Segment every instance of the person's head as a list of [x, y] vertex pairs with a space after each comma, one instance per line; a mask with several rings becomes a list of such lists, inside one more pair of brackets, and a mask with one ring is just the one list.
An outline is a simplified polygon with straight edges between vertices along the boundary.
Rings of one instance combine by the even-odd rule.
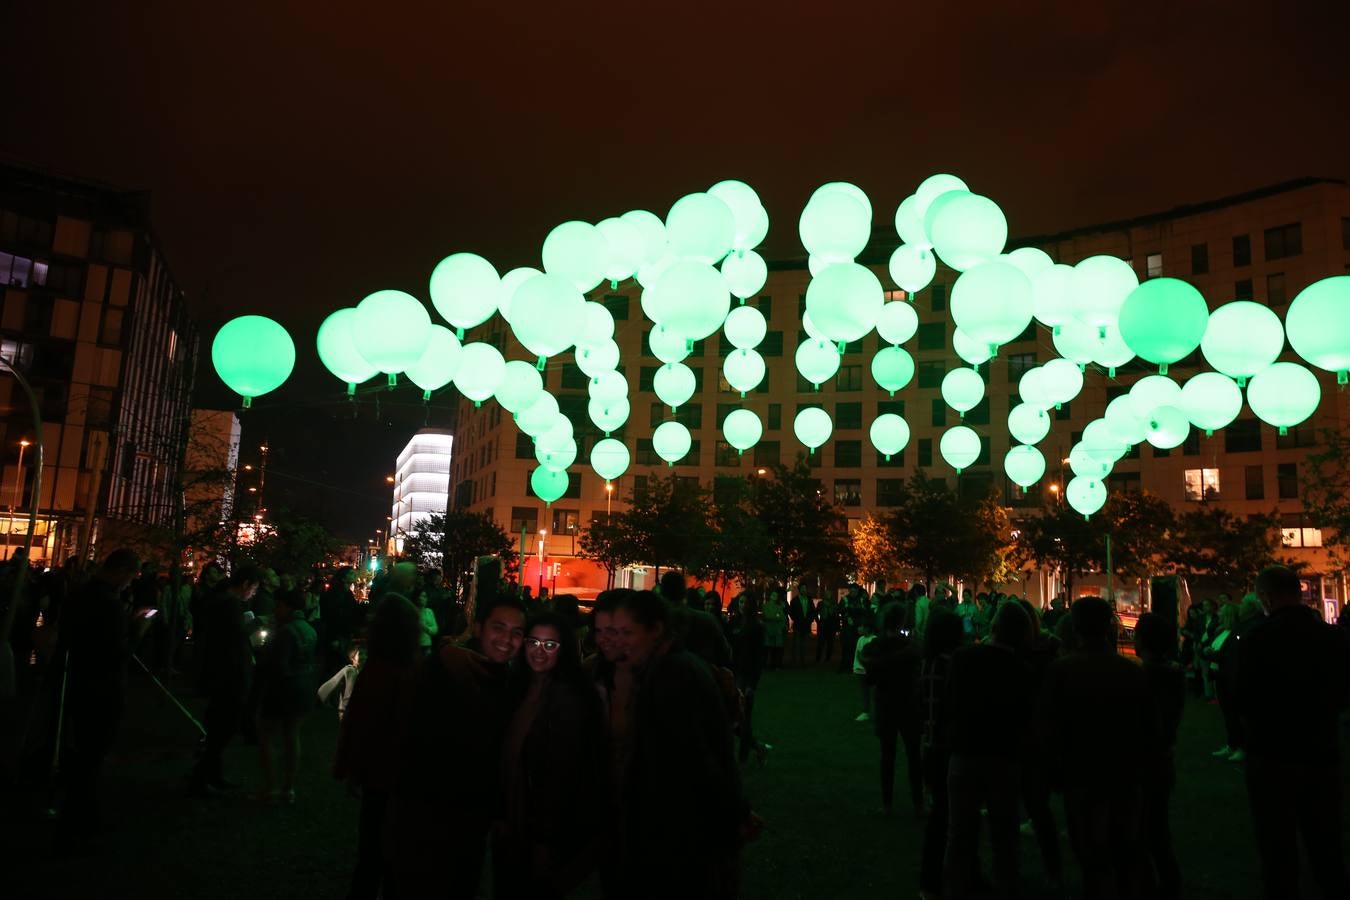
[[224, 570], [220, 563], [212, 561], [203, 566], [200, 572], [199, 579], [200, 584], [209, 589], [214, 588], [227, 578]]
[[1203, 601], [1203, 608], [1204, 612], [1207, 617], [1212, 617], [1217, 616], [1218, 606], [1217, 600], [1210, 598]]
[[1021, 649], [1029, 643], [1032, 632], [1031, 619], [1019, 603], [1003, 603], [994, 615], [991, 631], [994, 642], [1003, 646], [1015, 649]]
[[930, 613], [924, 637], [924, 656], [930, 660], [939, 656], [952, 653], [961, 646], [964, 635], [964, 627], [961, 617], [946, 609], [938, 609]]
[[416, 564], [408, 561], [402, 561], [394, 565], [390, 571], [387, 586], [388, 590], [398, 593], [411, 599], [418, 581]]
[[284, 623], [292, 621], [298, 617], [303, 618], [305, 607], [305, 601], [303, 593], [293, 589], [286, 591], [282, 591], [276, 594], [275, 601], [275, 614], [279, 622]]
[[279, 575], [279, 590], [284, 592], [295, 589], [296, 585], [296, 578], [292, 575], [288, 573], [284, 573]]
[[1263, 608], [1270, 613], [1302, 604], [1302, 589], [1299, 578], [1294, 571], [1285, 566], [1268, 566], [1258, 575], [1255, 586], [1255, 592]]
[[906, 609], [902, 604], [891, 602], [882, 608], [879, 615], [881, 631], [886, 635], [891, 636], [897, 635], [906, 630], [908, 614]]
[[532, 589], [530, 585], [524, 585], [522, 588], [522, 599], [528, 600], [532, 598]]
[[668, 639], [668, 611], [666, 603], [657, 594], [647, 591], [637, 591], [623, 597], [619, 600], [614, 613], [614, 623], [619, 644], [630, 665], [639, 668], [651, 661], [660, 651]]
[[[973, 590], [969, 588], [965, 588], [962, 593], [963, 602], [970, 603], [975, 601], [975, 594]], [[986, 601], [988, 600], [988, 594], [981, 593], [981, 598]]]
[[1244, 623], [1263, 615], [1263, 607], [1257, 595], [1254, 592], [1246, 594], [1238, 605], [1238, 621]]
[[570, 621], [565, 617], [553, 611], [543, 611], [531, 615], [526, 624], [522, 652], [526, 665], [535, 676], [558, 674], [567, 677], [576, 677], [580, 672], [579, 651]]
[[1231, 598], [1229, 594], [1225, 592], [1221, 592], [1217, 597], [1218, 606], [1222, 606], [1232, 603]]
[[747, 591], [741, 595], [741, 613], [744, 618], [752, 620], [758, 617], [761, 613], [762, 605], [760, 598], [757, 592], [753, 591]]
[[1115, 625], [1114, 620], [1114, 613], [1109, 603], [1100, 597], [1086, 595], [1073, 603], [1070, 612], [1073, 630], [1079, 647], [1087, 651], [1107, 651], [1111, 649]]
[[136, 577], [141, 568], [136, 552], [128, 548], [119, 548], [108, 555], [103, 562], [98, 572], [98, 578], [119, 592], [125, 591]]
[[1159, 662], [1167, 660], [1175, 653], [1175, 631], [1163, 616], [1150, 612], [1140, 616], [1135, 627], [1135, 646], [1137, 654], [1144, 662]]
[[280, 579], [276, 571], [270, 567], [266, 567], [261, 570], [263, 579], [261, 586], [270, 592], [274, 592], [278, 590], [280, 586]]
[[431, 588], [440, 587], [441, 575], [436, 569], [427, 569], [422, 574], [422, 579], [424, 586]]
[[919, 598], [927, 595], [927, 590], [926, 585], [919, 583], [915, 583], [912, 587], [911, 591], [913, 599], [917, 600]]
[[1220, 608], [1218, 614], [1219, 625], [1223, 629], [1231, 629], [1238, 623], [1238, 607], [1232, 604], [1223, 604]]
[[659, 595], [670, 604], [680, 604], [684, 602], [686, 590], [686, 581], [683, 572], [672, 570], [662, 575], [659, 584]]
[[359, 645], [354, 644], [349, 647], [347, 654], [347, 658], [350, 665], [356, 668], [360, 668], [363, 661], [363, 648]]
[[523, 641], [526, 612], [522, 603], [504, 595], [491, 605], [477, 621], [474, 628], [482, 653], [492, 661], [503, 664], [507, 663], [519, 653]]
[[633, 592], [629, 589], [610, 589], [599, 594], [592, 610], [596, 648], [604, 659], [612, 664], [622, 664], [627, 662], [624, 649], [619, 639], [614, 622], [614, 614], [621, 598]]
[[1040, 615], [1033, 605], [1029, 601], [1024, 598], [1018, 598], [1014, 601], [1018, 604], [1028, 616], [1030, 622], [1031, 630], [1030, 637], [1032, 641], [1037, 641], [1041, 638], [1042, 632], [1042, 625]]
[[234, 568], [229, 576], [228, 589], [245, 601], [251, 600], [256, 593], [264, 578], [263, 571], [253, 564], [242, 564]]
[[349, 588], [357, 582], [358, 576], [356, 570], [350, 567], [345, 567], [340, 572], [337, 583], [345, 587]]
[[1058, 611], [1063, 611], [1066, 606], [1066, 599], [1064, 595], [1060, 594], [1051, 599], [1051, 608]]
[[722, 614], [724, 605], [720, 593], [716, 591], [708, 591], [704, 597], [704, 610], [717, 614]]
[[799, 584], [798, 588], [798, 592], [804, 603], [805, 602], [811, 600], [812, 596], [811, 590], [806, 584]]
[[367, 650], [370, 658], [382, 660], [394, 665], [412, 665], [418, 652], [422, 625], [420, 614], [409, 600], [399, 595], [387, 595], [375, 605], [367, 632]]

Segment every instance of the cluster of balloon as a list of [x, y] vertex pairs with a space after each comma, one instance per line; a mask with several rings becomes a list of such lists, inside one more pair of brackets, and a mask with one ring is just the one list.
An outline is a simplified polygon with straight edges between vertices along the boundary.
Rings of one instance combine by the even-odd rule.
[[217, 333], [212, 344], [212, 362], [220, 380], [241, 397], [243, 408], [250, 408], [252, 400], [281, 386], [291, 374], [295, 361], [295, 346], [286, 329], [271, 318], [254, 315], [245, 315], [229, 320]]

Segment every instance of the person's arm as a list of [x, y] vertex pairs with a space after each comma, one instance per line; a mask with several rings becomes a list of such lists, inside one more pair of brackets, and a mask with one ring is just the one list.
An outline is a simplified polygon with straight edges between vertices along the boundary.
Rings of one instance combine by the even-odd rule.
[[333, 691], [337, 689], [339, 685], [344, 685], [344, 691], [348, 672], [351, 667], [347, 666], [340, 670], [318, 688], [317, 695], [320, 702], [327, 702]]

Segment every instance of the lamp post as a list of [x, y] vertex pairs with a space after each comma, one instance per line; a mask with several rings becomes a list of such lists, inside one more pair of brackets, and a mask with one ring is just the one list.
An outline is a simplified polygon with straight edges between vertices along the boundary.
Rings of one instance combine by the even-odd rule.
[[612, 482], [607, 482], [605, 487], [607, 496], [607, 524], [611, 524], [612, 516], [612, 497], [614, 488]]
[[6, 549], [5, 558], [9, 558], [9, 550], [14, 522], [14, 511], [18, 506], [20, 498], [20, 489], [23, 482], [23, 461], [24, 453], [30, 442], [26, 439], [22, 439], [19, 443], [20, 448], [16, 476], [11, 502], [9, 506], [9, 512], [5, 535], [5, 545]]
[[545, 545], [544, 544], [547, 533], [547, 529], [540, 529], [539, 534], [538, 557], [538, 589], [536, 593], [536, 597], [542, 592], [544, 573]]

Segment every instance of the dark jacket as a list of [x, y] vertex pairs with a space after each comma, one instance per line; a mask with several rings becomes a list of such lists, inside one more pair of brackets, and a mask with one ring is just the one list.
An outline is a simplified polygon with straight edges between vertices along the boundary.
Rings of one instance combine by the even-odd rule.
[[317, 688], [317, 668], [315, 657], [317, 638], [313, 628], [301, 618], [275, 628], [259, 654], [256, 675], [261, 713], [266, 716], [284, 718], [302, 715], [313, 705]]
[[670, 606], [670, 620], [673, 633], [687, 651], [701, 658], [710, 665], [728, 669], [732, 668], [732, 654], [730, 646], [717, 617], [707, 612], [676, 603]]
[[742, 617], [738, 625], [732, 632], [730, 637], [733, 659], [733, 669], [737, 684], [744, 688], [756, 688], [762, 676], [767, 654], [764, 639], [764, 625], [757, 620], [747, 621]]
[[114, 587], [96, 578], [77, 590], [66, 605], [62, 617], [60, 640], [68, 654], [68, 699], [74, 709], [86, 703], [92, 706], [110, 704], [120, 711], [123, 704], [130, 652], [130, 621], [120, 595]]
[[604, 784], [602, 769], [605, 753], [599, 703], [594, 691], [583, 681], [549, 684], [522, 748], [520, 762], [524, 781], [525, 819], [523, 826], [529, 839], [557, 849], [564, 854], [574, 852], [595, 838], [600, 827]]
[[1150, 735], [1154, 743], [1149, 749], [1149, 757], [1159, 762], [1170, 763], [1173, 756], [1184, 705], [1185, 691], [1185, 677], [1181, 667], [1172, 663], [1144, 663], [1141, 670], [1145, 673], [1153, 725]]
[[344, 641], [350, 638], [356, 626], [356, 601], [351, 589], [335, 581], [320, 597], [320, 621], [325, 642]]
[[397, 783], [401, 764], [401, 747], [397, 736], [406, 733], [415, 684], [416, 668], [412, 664], [396, 665], [374, 654], [365, 663], [355, 684], [340, 726], [333, 772], [335, 777], [361, 787], [387, 792]]
[[874, 729], [879, 734], [892, 732], [904, 725], [919, 722], [919, 693], [920, 655], [912, 640], [904, 635], [885, 635], [868, 643], [862, 650], [867, 682], [875, 687]]
[[198, 620], [193, 626], [199, 665], [199, 686], [205, 694], [231, 692], [241, 697], [246, 696], [251, 679], [252, 651], [243, 617], [243, 606], [239, 598], [224, 586], [203, 599]]
[[1324, 623], [1312, 607], [1296, 606], [1277, 611], [1250, 631], [1242, 642], [1237, 688], [1239, 709], [1248, 726], [1248, 754], [1289, 762], [1329, 764], [1339, 761], [1337, 716], [1350, 705], [1350, 632]]
[[1147, 677], [1139, 665], [1112, 652], [1081, 652], [1058, 659], [1047, 668], [1036, 717], [1041, 746], [1049, 755], [1051, 769], [1063, 775], [1065, 786], [1106, 788], [1140, 776], [1138, 762], [1159, 744]]
[[1022, 757], [1029, 742], [1032, 706], [1029, 674], [1025, 665], [1012, 650], [997, 645], [987, 644], [964, 648], [954, 653], [948, 689], [950, 748], [953, 755], [1013, 759]]

